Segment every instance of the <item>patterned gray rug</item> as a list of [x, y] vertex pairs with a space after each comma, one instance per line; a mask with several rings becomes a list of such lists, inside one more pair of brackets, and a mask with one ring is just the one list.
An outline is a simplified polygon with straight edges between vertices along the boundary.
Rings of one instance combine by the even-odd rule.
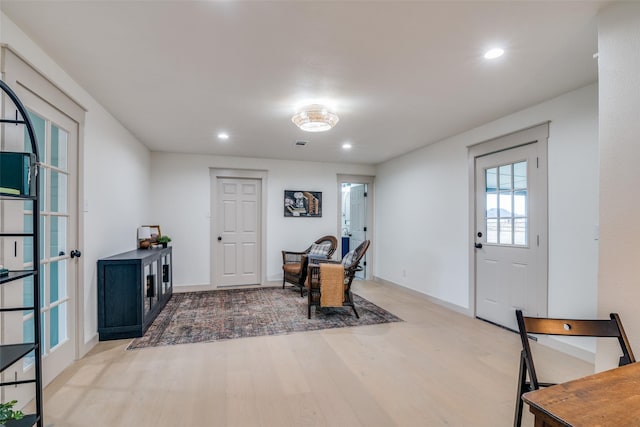
[[258, 288], [256, 289], [238, 289], [182, 293], [175, 293], [149, 328], [143, 337], [134, 339], [127, 348], [127, 350], [178, 344], [208, 342], [245, 337], [286, 334], [297, 332], [385, 323], [403, 321], [401, 319], [354, 293], [354, 300], [360, 319], [356, 318], [351, 307], [312, 309], [312, 319], [307, 319], [307, 297], [300, 297], [299, 291], [288, 288]]

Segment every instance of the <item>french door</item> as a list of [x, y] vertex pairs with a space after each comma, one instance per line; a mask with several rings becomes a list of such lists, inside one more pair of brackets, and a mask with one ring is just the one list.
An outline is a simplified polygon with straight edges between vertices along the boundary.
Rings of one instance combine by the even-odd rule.
[[[40, 157], [39, 179], [41, 192], [40, 205], [40, 274], [39, 281], [41, 301], [41, 351], [43, 359], [43, 385], [47, 384], [74, 361], [76, 353], [76, 278], [77, 260], [72, 259], [72, 253], [77, 246], [77, 172], [77, 123], [32, 94], [26, 93], [20, 95], [28, 110], [37, 138]], [[23, 318], [23, 339], [28, 342], [33, 340], [33, 312], [25, 312]], [[36, 260], [32, 260], [32, 241], [25, 240], [22, 253], [24, 269], [32, 268]], [[31, 204], [24, 202], [23, 226], [24, 232], [32, 232], [32, 217]], [[23, 301], [27, 306], [33, 302], [32, 283], [27, 282], [23, 288]], [[24, 372], [30, 369], [33, 358], [25, 358]]]

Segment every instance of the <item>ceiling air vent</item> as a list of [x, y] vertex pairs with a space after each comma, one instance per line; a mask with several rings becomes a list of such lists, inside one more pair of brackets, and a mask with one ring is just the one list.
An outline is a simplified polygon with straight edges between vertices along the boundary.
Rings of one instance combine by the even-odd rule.
[[308, 141], [302, 141], [300, 140], [295, 142], [295, 146], [306, 146], [308, 143]]

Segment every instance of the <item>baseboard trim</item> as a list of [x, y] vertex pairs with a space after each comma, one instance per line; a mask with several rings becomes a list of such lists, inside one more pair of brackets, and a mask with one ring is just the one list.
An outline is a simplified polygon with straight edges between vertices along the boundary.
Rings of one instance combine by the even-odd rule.
[[205, 284], [201, 285], [174, 285], [173, 288], [173, 293], [178, 293], [195, 292], [204, 291], [215, 290], [216, 288], [209, 284]]
[[537, 342], [540, 344], [566, 354], [567, 354], [595, 365], [595, 353], [583, 348], [578, 347], [574, 345], [562, 341], [552, 336], [538, 336]]
[[97, 332], [89, 339], [89, 340], [83, 343], [79, 346], [78, 351], [79, 352], [77, 360], [78, 360], [84, 357], [94, 346], [98, 344], [99, 340], [99, 336]]
[[198, 292], [205, 291], [232, 289], [254, 288], [273, 287], [282, 286], [282, 281], [268, 281], [260, 284], [248, 285], [233, 285], [216, 287], [212, 285], [208, 284], [204, 285], [174, 285], [173, 290], [174, 293]]
[[430, 302], [441, 306], [458, 313], [465, 315], [469, 317], [474, 317], [474, 314], [472, 310], [467, 308], [462, 307], [424, 293], [409, 287], [384, 279], [377, 276], [373, 276], [373, 281], [379, 283], [389, 286], [397, 288], [407, 292], [419, 298], [422, 298]]

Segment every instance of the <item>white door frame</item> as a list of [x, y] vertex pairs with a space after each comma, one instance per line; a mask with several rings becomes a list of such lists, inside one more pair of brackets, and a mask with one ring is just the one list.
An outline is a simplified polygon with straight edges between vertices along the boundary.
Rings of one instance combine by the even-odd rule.
[[267, 209], [267, 180], [268, 174], [266, 170], [232, 169], [210, 168], [210, 254], [209, 258], [210, 266], [210, 289], [217, 289], [217, 284], [215, 283], [216, 271], [216, 265], [214, 258], [217, 248], [217, 237], [216, 218], [218, 194], [217, 183], [218, 178], [254, 179], [260, 180], [261, 190], [261, 207], [259, 231], [260, 239], [260, 256], [259, 277], [261, 285], [266, 282], [266, 231]]
[[[84, 252], [84, 218], [82, 204], [84, 197], [84, 126], [86, 109], [35, 68], [9, 45], [1, 44], [2, 52], [2, 78], [16, 93], [20, 97], [22, 91], [30, 92], [67, 116], [77, 124], [77, 158], [76, 171], [77, 175], [76, 212], [76, 225], [77, 247], [68, 249], [77, 249]], [[84, 263], [85, 257], [75, 258], [76, 268], [75, 310], [76, 314], [75, 325], [75, 360], [81, 358], [97, 343], [97, 334], [94, 334], [92, 339], [85, 342], [85, 317], [91, 310], [84, 306], [85, 293], [84, 278]], [[29, 104], [24, 106], [29, 108]]]
[[[541, 159], [539, 166], [541, 178], [541, 187], [545, 193], [541, 201], [545, 205], [541, 210], [544, 214], [543, 223], [540, 229], [541, 249], [544, 261], [544, 276], [548, 288], [548, 208], [547, 204], [548, 184], [548, 173], [547, 169], [549, 126], [550, 122], [548, 121], [533, 126], [468, 146], [469, 210], [468, 256], [469, 264], [469, 298], [468, 303], [470, 315], [475, 317], [476, 313], [476, 259], [474, 245], [476, 241], [475, 237], [477, 232], [476, 227], [476, 179], [475, 161], [477, 157], [506, 150], [537, 141], [539, 145], [538, 151]], [[513, 138], [518, 133], [518, 140]]]
[[339, 260], [341, 257], [341, 240], [343, 227], [341, 222], [342, 216], [342, 183], [348, 183], [367, 184], [367, 210], [366, 225], [367, 229], [366, 234], [367, 238], [372, 243], [367, 252], [367, 257], [366, 280], [370, 280], [374, 277], [373, 270], [375, 249], [374, 230], [374, 184], [375, 176], [359, 175], [337, 174], [338, 201], [337, 206], [337, 228], [338, 244], [336, 252]]

